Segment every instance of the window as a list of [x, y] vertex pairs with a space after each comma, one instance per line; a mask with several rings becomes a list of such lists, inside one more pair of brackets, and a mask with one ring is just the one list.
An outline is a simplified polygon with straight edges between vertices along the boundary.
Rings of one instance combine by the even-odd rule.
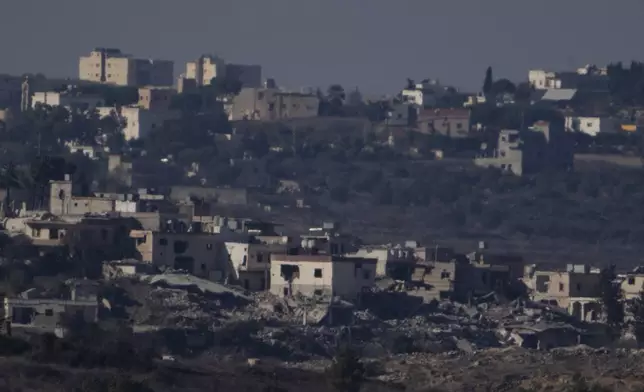
[[259, 92], [258, 95], [257, 99], [259, 100], [263, 100], [264, 96], [264, 93], [263, 92]]
[[363, 272], [363, 279], [367, 280], [370, 279], [370, 271], [366, 270], [364, 271]]
[[207, 244], [206, 247], [207, 250], [211, 250], [213, 249], [213, 245], [211, 244]]
[[635, 278], [633, 277], [629, 277], [628, 280], [628, 284], [630, 285], [634, 285], [635, 283]]
[[51, 309], [46, 309], [45, 312], [45, 316], [51, 317], [52, 315], [53, 317], [53, 310]]
[[450, 277], [450, 273], [445, 270], [444, 269], [441, 273], [441, 279], [449, 279]]
[[512, 164], [508, 164], [507, 169], [510, 170], [512, 169]]
[[564, 291], [564, 285], [563, 283], [559, 283], [559, 291], [562, 292]]
[[592, 127], [593, 123], [592, 125], [592, 122], [587, 122], [586, 126], [588, 127]]
[[506, 167], [506, 165], [505, 164], [501, 164], [500, 168], [501, 166], [501, 169], [505, 169]]
[[576, 287], [578, 291], [581, 291], [582, 287], [580, 283], [577, 283]]
[[462, 124], [461, 123], [457, 123], [456, 126], [457, 129], [462, 129]]
[[262, 253], [258, 253], [257, 256], [257, 261], [258, 263], [262, 263], [263, 261], [263, 255]]
[[167, 246], [168, 242], [167, 239], [163, 238], [159, 239], [159, 245], [163, 246]]
[[314, 277], [317, 278], [322, 278], [322, 269], [315, 269], [314, 272]]
[[202, 271], [206, 271], [206, 264], [201, 263], [203, 264], [201, 264], [201, 269]]
[[247, 257], [245, 254], [242, 259], [242, 264], [244, 267], [247, 263]]
[[317, 296], [321, 296], [323, 295], [323, 291], [319, 289], [315, 289], [317, 290], [314, 290], [314, 295]]

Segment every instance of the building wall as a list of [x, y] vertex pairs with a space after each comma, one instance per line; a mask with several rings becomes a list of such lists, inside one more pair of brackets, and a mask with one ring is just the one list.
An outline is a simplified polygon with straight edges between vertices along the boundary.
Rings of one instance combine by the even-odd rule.
[[186, 72], [185, 77], [188, 79], [192, 79], [196, 81], [197, 85], [210, 85], [212, 78], [217, 77], [224, 77], [226, 74], [226, 66], [224, 60], [215, 56], [201, 56], [198, 60], [186, 63]]
[[62, 106], [69, 109], [88, 110], [92, 110], [99, 106], [103, 106], [103, 99], [99, 97], [71, 95], [66, 93], [62, 93], [50, 91], [48, 92], [37, 92], [33, 94], [31, 102], [32, 107], [35, 108], [38, 104], [52, 106]]
[[212, 280], [215, 275], [223, 276], [229, 268], [225, 265], [224, 248], [222, 243], [215, 235], [192, 233], [165, 233], [140, 230], [132, 230], [131, 235], [137, 242], [136, 248], [140, 255], [141, 260], [159, 267], [183, 269], [196, 276]]
[[420, 112], [418, 120], [418, 128], [420, 132], [428, 134], [439, 134], [452, 137], [468, 137], [470, 133], [470, 114], [469, 110], [435, 109], [435, 110]]
[[174, 83], [173, 66], [173, 62], [164, 60], [135, 59], [128, 56], [115, 49], [101, 49], [99, 48], [91, 52], [89, 55], [80, 57], [79, 62], [79, 79], [122, 86], [140, 86], [147, 85], [170, 86]]
[[644, 290], [644, 275], [636, 274], [629, 274], [621, 284], [621, 288], [624, 294], [624, 298], [628, 300], [640, 297], [640, 293]]
[[421, 90], [413, 89], [404, 89], [401, 93], [402, 98], [403, 102], [421, 107], [425, 106], [424, 105], [423, 97], [423, 93]]
[[[81, 315], [84, 320], [88, 322], [94, 322], [98, 321], [98, 305], [96, 301], [79, 301], [48, 299], [31, 299], [5, 298], [4, 303], [4, 307], [5, 313], [12, 323], [12, 325], [17, 325], [37, 327], [49, 327], [54, 328], [60, 319], [61, 315]], [[28, 318], [20, 312], [33, 313], [33, 322], [23, 322]]]
[[143, 87], [139, 89], [139, 97], [138, 106], [145, 109], [154, 111], [158, 110], [163, 111], [169, 110], [174, 96], [176, 95], [176, 90], [168, 88]]
[[292, 93], [283, 93], [276, 89], [256, 88], [242, 88], [239, 94], [234, 98], [232, 108], [230, 115], [230, 119], [234, 121], [243, 120], [260, 120], [264, 121], [291, 118], [308, 118], [317, 116], [319, 105], [319, 100], [316, 96], [312, 95]]
[[[292, 281], [290, 285], [292, 295], [299, 294], [309, 296], [318, 295], [331, 296], [333, 293], [333, 267], [332, 263], [325, 261], [316, 262], [310, 261], [301, 262], [293, 261], [284, 261], [272, 259], [270, 273], [270, 290], [273, 294], [281, 297], [285, 295], [285, 289], [289, 289], [289, 284], [282, 276], [282, 266], [286, 265], [299, 267], [299, 274]], [[320, 277], [316, 277], [316, 270], [321, 275]]]
[[354, 299], [358, 297], [361, 292], [373, 287], [376, 274], [376, 263], [368, 262], [348, 262], [342, 261], [340, 262], [332, 262], [332, 281], [333, 295], [349, 299]]
[[72, 215], [97, 214], [114, 211], [114, 200], [109, 199], [90, 197], [81, 197], [73, 196], [69, 203], [69, 208], [66, 213]]
[[614, 119], [606, 117], [565, 117], [565, 127], [570, 130], [587, 134], [591, 136], [596, 136], [601, 133], [614, 133], [618, 131], [618, 124]]
[[563, 308], [568, 309], [570, 304], [570, 299], [576, 297], [600, 297], [599, 289], [600, 279], [600, 275], [592, 273], [577, 273], [559, 272], [543, 271], [541, 272], [536, 272], [532, 279], [533, 293], [533, 298], [535, 301], [556, 302], [558, 306]]

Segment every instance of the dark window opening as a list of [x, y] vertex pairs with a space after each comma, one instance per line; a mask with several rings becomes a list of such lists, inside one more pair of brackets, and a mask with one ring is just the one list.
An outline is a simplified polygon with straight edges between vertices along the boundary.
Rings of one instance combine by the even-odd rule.
[[317, 278], [322, 278], [323, 274], [322, 276], [322, 269], [315, 269], [314, 272], [314, 277]]
[[168, 243], [167, 239], [163, 238], [159, 239], [159, 245], [164, 246], [166, 246]]
[[181, 254], [185, 253], [188, 248], [188, 242], [179, 240], [175, 240], [173, 246], [174, 252], [177, 254]]

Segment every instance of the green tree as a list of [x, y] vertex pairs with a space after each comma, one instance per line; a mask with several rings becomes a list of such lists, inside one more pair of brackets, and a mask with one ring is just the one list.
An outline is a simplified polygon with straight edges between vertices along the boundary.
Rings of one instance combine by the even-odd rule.
[[329, 382], [336, 392], [359, 392], [365, 379], [365, 368], [361, 361], [357, 352], [348, 346], [343, 346], [339, 350], [327, 372]]
[[607, 323], [614, 328], [620, 328], [624, 320], [624, 315], [623, 294], [618, 280], [617, 279], [616, 269], [614, 265], [605, 268], [601, 271], [600, 284], [600, 289], [603, 308], [607, 318]]
[[493, 67], [489, 66], [486, 71], [483, 87], [483, 92], [486, 96], [492, 92], [493, 81], [494, 83], [493, 77], [492, 68]]

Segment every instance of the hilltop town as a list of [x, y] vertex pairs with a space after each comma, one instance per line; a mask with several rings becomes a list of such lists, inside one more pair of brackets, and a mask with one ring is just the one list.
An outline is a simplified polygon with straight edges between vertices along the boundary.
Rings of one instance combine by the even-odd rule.
[[40, 75], [0, 75], [0, 293], [3, 299], [0, 347], [5, 374], [20, 376], [0, 378], [3, 389], [96, 391], [169, 390], [336, 391], [446, 391], [637, 390], [643, 388], [640, 345], [644, 342], [644, 269], [640, 269], [644, 215], [639, 208], [644, 151], [644, 64], [589, 65], [562, 73], [531, 69], [521, 83], [495, 77], [491, 68], [481, 71], [481, 91], [465, 92], [435, 79], [403, 80], [400, 90], [375, 98], [336, 84], [327, 88], [290, 90], [263, 74], [261, 65], [234, 64], [214, 55], [202, 55], [184, 65], [177, 79], [173, 61], [138, 58], [113, 48], [97, 48], [79, 57], [77, 79], [58, 79]]

